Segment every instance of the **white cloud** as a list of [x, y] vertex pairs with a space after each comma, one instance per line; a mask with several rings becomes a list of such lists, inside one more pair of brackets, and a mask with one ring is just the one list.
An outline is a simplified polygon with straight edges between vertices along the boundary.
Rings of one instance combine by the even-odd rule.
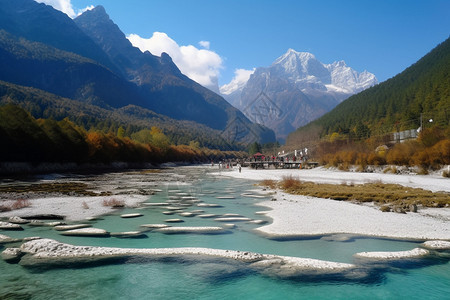
[[[160, 56], [163, 51], [169, 54], [182, 73], [202, 85], [217, 92], [218, 90], [218, 78], [220, 71], [223, 67], [223, 62], [221, 57], [213, 51], [206, 49], [199, 49], [192, 45], [182, 46], [179, 45], [165, 33], [159, 32], [154, 32], [151, 38], [143, 38], [136, 34], [130, 34], [127, 37], [134, 46], [139, 48], [142, 52], [149, 51], [155, 55]], [[203, 46], [210, 42], [201, 41], [199, 44]]]
[[199, 44], [200, 46], [206, 49], [209, 49], [210, 47], [210, 42], [208, 41], [200, 41]]
[[[213, 51], [209, 50], [210, 46], [210, 41], [200, 41], [199, 44], [202, 49], [197, 48], [191, 45], [183, 46], [179, 45], [165, 33], [158, 32], [154, 32], [152, 37], [145, 39], [136, 34], [132, 34], [127, 37], [135, 47], [138, 47], [142, 52], [149, 51], [153, 54], [160, 56], [163, 51], [169, 54], [182, 73], [204, 86], [216, 92], [219, 92], [218, 81], [220, 71], [223, 67], [223, 62], [221, 57]], [[34, 0], [37, 2], [49, 5], [56, 9], [66, 13], [69, 17], [74, 18], [86, 11], [95, 8], [91, 5], [83, 9], [75, 10], [70, 0]]]
[[255, 70], [255, 68], [251, 69], [253, 70], [240, 69], [236, 69], [234, 73], [235, 73], [235, 75], [231, 81], [227, 84], [221, 86], [220, 89], [220, 93], [226, 95], [228, 95], [238, 90], [243, 88], [249, 79], [252, 73], [253, 74]]
[[79, 10], [78, 11], [77, 17], [78, 16], [89, 10], [91, 10], [95, 8], [94, 5], [89, 5], [91, 6], [87, 6], [86, 8]]
[[75, 10], [72, 5], [71, 0], [34, 0], [39, 3], [44, 3], [51, 6], [55, 9], [60, 11], [66, 14], [71, 18], [74, 18], [86, 11], [89, 10], [93, 9], [94, 7], [95, 6], [91, 5], [83, 9], [77, 10], [77, 12], [75, 12]]

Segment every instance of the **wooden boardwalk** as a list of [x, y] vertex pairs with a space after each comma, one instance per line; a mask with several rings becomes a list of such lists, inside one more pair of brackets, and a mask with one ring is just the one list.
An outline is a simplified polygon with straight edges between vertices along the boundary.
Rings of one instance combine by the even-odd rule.
[[255, 169], [267, 169], [272, 168], [277, 169], [281, 168], [286, 169], [301, 169], [303, 168], [308, 169], [313, 168], [318, 166], [318, 162], [296, 162], [290, 161], [286, 162], [280, 161], [249, 161], [251, 162], [246, 162], [245, 161], [244, 166], [248, 166]]

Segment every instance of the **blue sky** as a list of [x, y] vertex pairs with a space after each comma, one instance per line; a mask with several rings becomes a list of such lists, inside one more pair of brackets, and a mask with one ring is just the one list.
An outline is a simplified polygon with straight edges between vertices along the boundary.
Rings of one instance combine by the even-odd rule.
[[[206, 65], [211, 58], [220, 85], [230, 82], [236, 69], [250, 69], [261, 66], [268, 66], [290, 48], [313, 53], [322, 63], [331, 63], [337, 60], [344, 60], [347, 65], [360, 72], [366, 70], [375, 74], [380, 82], [394, 76], [418, 60], [438, 44], [448, 38], [450, 33], [450, 0], [380, 0], [376, 1], [354, 0], [295, 1], [291, 0], [268, 1], [234, 0], [227, 1], [199, 0], [39, 0], [50, 2], [70, 2], [75, 12], [91, 5], [103, 5], [110, 17], [126, 35], [135, 34], [138, 38], [149, 39], [156, 32], [162, 33], [179, 47], [191, 45], [190, 52], [194, 57], [200, 57], [194, 48], [216, 55], [204, 58]], [[207, 43], [199, 44], [200, 40], [209, 42], [209, 49]]]

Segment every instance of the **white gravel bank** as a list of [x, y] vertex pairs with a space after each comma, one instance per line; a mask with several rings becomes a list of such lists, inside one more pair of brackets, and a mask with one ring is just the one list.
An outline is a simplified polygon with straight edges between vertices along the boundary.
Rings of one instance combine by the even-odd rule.
[[[402, 214], [381, 212], [378, 207], [367, 205], [361, 205], [348, 202], [286, 194], [279, 191], [273, 197], [277, 201], [266, 201], [259, 204], [272, 209], [265, 214], [274, 220], [271, 224], [258, 228], [260, 232], [275, 238], [285, 238], [345, 233], [359, 235], [418, 240], [435, 239], [450, 240], [450, 208], [420, 209], [418, 213], [412, 213]], [[297, 177], [302, 180], [320, 183], [329, 183], [340, 184], [344, 182], [361, 183], [380, 181], [386, 183], [396, 183], [407, 186], [432, 190], [450, 192], [450, 180], [446, 178], [433, 176], [399, 175], [372, 173], [360, 173], [333, 171], [322, 168], [318, 168], [310, 170], [254, 170], [245, 168], [241, 173], [237, 171], [223, 172], [217, 173], [223, 176], [259, 180], [269, 179], [280, 180], [285, 176]]]

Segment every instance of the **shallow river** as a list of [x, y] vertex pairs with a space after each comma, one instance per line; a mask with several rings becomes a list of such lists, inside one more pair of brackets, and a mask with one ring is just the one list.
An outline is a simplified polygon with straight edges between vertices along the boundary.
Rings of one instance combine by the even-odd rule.
[[[28, 268], [0, 261], [0, 299], [188, 299], [447, 299], [450, 294], [450, 264], [448, 259], [430, 259], [394, 265], [380, 265], [371, 269], [368, 276], [353, 280], [342, 277], [312, 276], [287, 279], [251, 271], [243, 264], [217, 259], [181, 259], [149, 260], [133, 258], [114, 263], [83, 266], [72, 265], [54, 268]], [[160, 190], [148, 198], [147, 203], [169, 202], [184, 197], [194, 197], [202, 202], [183, 207], [184, 212], [203, 210], [194, 217], [181, 217], [178, 212], [173, 215], [162, 214], [168, 207], [142, 205], [137, 208], [126, 208], [91, 222], [94, 227], [113, 232], [141, 230], [140, 225], [165, 223], [166, 218], [180, 218], [185, 222], [171, 226], [223, 226], [224, 222], [219, 222], [211, 218], [202, 218], [198, 214], [238, 214], [253, 220], [272, 221], [257, 213], [268, 209], [257, 205], [265, 199], [248, 196], [255, 195], [255, 182], [211, 176], [205, 168], [175, 168], [159, 174], [132, 173], [114, 173], [63, 179], [91, 182], [105, 185], [96, 187], [101, 190], [116, 189], [128, 190], [136, 188]], [[237, 225], [223, 234], [166, 234], [147, 230], [145, 238], [95, 238], [62, 236], [59, 232], [47, 227], [33, 227], [24, 225], [25, 231], [0, 231], [0, 233], [16, 238], [30, 236], [46, 237], [70, 244], [132, 248], [199, 247], [249, 251], [261, 253], [320, 259], [329, 261], [353, 263], [353, 254], [364, 251], [397, 251], [410, 250], [418, 246], [419, 242], [389, 240], [357, 237], [344, 242], [326, 240], [321, 238], [298, 240], [272, 240], [253, 232], [259, 225], [246, 222], [226, 222]], [[120, 214], [140, 212], [143, 217], [123, 219]], [[218, 204], [219, 207], [198, 206], [199, 203]], [[52, 181], [53, 177], [46, 177], [46, 181]], [[148, 180], [155, 176], [156, 180]]]

